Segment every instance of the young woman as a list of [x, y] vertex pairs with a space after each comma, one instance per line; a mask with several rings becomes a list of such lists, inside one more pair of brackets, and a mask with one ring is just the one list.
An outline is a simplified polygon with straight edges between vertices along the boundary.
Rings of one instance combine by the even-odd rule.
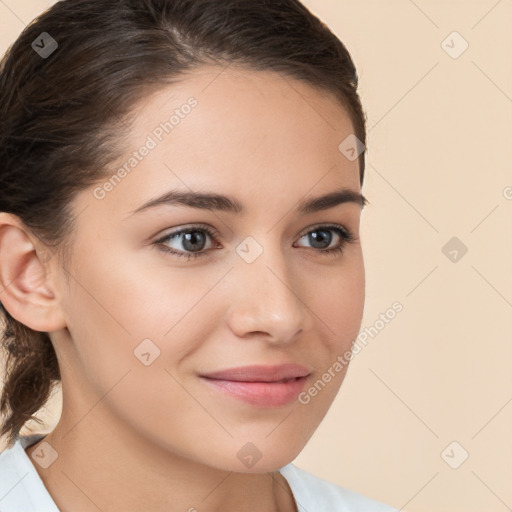
[[[357, 73], [346, 47], [297, 0], [65, 0], [57, 3], [24, 30], [2, 60], [0, 80], [0, 296], [5, 325], [3, 337], [7, 370], [0, 404], [7, 447], [0, 455], [0, 511], [59, 511], [72, 512], [342, 511], [389, 512], [393, 508], [323, 480], [292, 464], [328, 412], [346, 374], [350, 350], [360, 328], [364, 301], [364, 266], [359, 234], [364, 170], [365, 118], [357, 91]], [[22, 436], [19, 431], [45, 403], [57, 383], [62, 382], [62, 416], [52, 433]]]

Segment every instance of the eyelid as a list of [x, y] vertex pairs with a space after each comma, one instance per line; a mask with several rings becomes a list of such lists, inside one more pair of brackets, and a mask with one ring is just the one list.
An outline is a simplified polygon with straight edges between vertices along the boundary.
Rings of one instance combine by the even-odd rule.
[[[222, 235], [215, 227], [205, 224], [199, 223], [197, 224], [191, 223], [181, 225], [175, 228], [168, 228], [172, 230], [159, 236], [154, 242], [155, 243], [161, 242], [168, 239], [172, 235], [177, 236], [183, 232], [184, 232], [196, 229], [200, 230], [204, 230], [213, 237], [217, 239]], [[337, 228], [342, 230], [350, 240], [359, 240], [359, 237], [354, 234], [350, 229], [340, 224], [332, 223], [318, 223], [305, 228], [298, 236], [299, 239], [310, 233], [310, 232], [320, 228], [330, 229], [331, 228]]]
[[353, 240], [357, 240], [358, 238], [351, 230], [343, 225], [334, 223], [318, 223], [307, 228], [299, 235], [299, 239], [308, 234], [312, 231], [317, 230], [321, 228], [327, 229], [339, 229], [343, 231], [349, 238]]
[[220, 232], [212, 226], [205, 224], [198, 223], [198, 224], [190, 223], [192, 224], [184, 224], [174, 228], [169, 228], [169, 232], [164, 232], [164, 234], [159, 234], [157, 239], [152, 243], [157, 243], [163, 240], [167, 239], [172, 235], [178, 235], [185, 232], [196, 230], [203, 230], [208, 233], [213, 237], [217, 238], [221, 236]]

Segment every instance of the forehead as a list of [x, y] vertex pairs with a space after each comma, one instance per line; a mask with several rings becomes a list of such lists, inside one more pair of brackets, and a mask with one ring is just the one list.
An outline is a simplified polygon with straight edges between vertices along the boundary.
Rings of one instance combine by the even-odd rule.
[[[202, 190], [227, 194], [239, 198], [245, 205], [253, 201], [272, 203], [276, 206], [287, 199], [282, 191], [295, 201], [310, 191], [314, 196], [341, 187], [359, 190], [359, 161], [349, 161], [339, 150], [340, 143], [353, 132], [352, 122], [344, 108], [334, 96], [308, 84], [275, 72], [251, 70], [232, 65], [227, 67], [206, 66], [193, 70], [175, 83], [161, 87], [140, 101], [133, 110], [131, 129], [123, 141], [126, 152], [111, 168], [112, 174], [124, 164], [123, 178], [116, 183], [104, 203], [126, 212], [137, 208], [143, 201], [169, 189]], [[145, 146], [151, 148], [139, 156]]]
[[[246, 147], [264, 140], [269, 147], [271, 140], [270, 134], [276, 136], [276, 142], [282, 146], [285, 142], [295, 143], [300, 136], [305, 149], [310, 147], [309, 141], [317, 147], [319, 142], [326, 138], [335, 139], [353, 133], [353, 127], [347, 112], [340, 102], [329, 92], [281, 73], [270, 71], [253, 70], [239, 65], [231, 64], [225, 67], [213, 66], [201, 66], [180, 77], [176, 83], [162, 87], [140, 101], [133, 110], [134, 115], [130, 140], [132, 146], [136, 143], [135, 139], [143, 137], [154, 130], [156, 121], [161, 127], [173, 117], [172, 123], [173, 139], [188, 135], [195, 136], [198, 142], [218, 141], [222, 137], [230, 136], [222, 146], [240, 144]], [[187, 105], [192, 99], [196, 104], [191, 110]], [[165, 136], [171, 131], [165, 130]]]

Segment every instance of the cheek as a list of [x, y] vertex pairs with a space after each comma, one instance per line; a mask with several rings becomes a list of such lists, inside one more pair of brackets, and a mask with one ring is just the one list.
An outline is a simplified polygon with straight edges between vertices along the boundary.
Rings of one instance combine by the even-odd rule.
[[111, 255], [107, 257], [103, 251], [104, 258], [77, 262], [72, 288], [65, 308], [68, 314], [69, 328], [84, 369], [93, 378], [102, 379], [102, 386], [107, 388], [112, 385], [112, 380], [122, 375], [130, 369], [140, 369], [144, 367], [141, 359], [154, 361], [154, 367], [172, 367], [188, 354], [194, 351], [213, 329], [216, 323], [207, 319], [213, 317], [215, 310], [208, 293], [218, 279], [218, 273], [199, 278], [196, 272], [192, 279], [190, 270], [143, 265], [135, 259]]
[[316, 315], [316, 324], [323, 334], [323, 338], [329, 345], [329, 350], [338, 353], [346, 350], [357, 336], [360, 329], [363, 314], [365, 297], [365, 278], [364, 265], [361, 253], [359, 253], [360, 257], [355, 257], [337, 269], [325, 274], [325, 278], [316, 280], [316, 284], [312, 283], [308, 293], [311, 298], [312, 309]]
[[[197, 312], [194, 307], [209, 288], [208, 284], [187, 285], [186, 280], [173, 279], [169, 284], [141, 272], [134, 272], [132, 266], [119, 261], [117, 265], [102, 265], [100, 260], [83, 265], [81, 274], [75, 278], [87, 287], [75, 284], [69, 297], [69, 328], [73, 341], [74, 352], [69, 359], [72, 363], [67, 381], [68, 387], [77, 387], [76, 392], [90, 394], [90, 404], [99, 403], [89, 414], [95, 415], [112, 414], [120, 420], [121, 424], [152, 436], [155, 429], [165, 433], [168, 439], [176, 438], [184, 443], [182, 417], [198, 409], [187, 427], [188, 433], [205, 421], [197, 404], [180, 384], [181, 378], [176, 371], [179, 362], [196, 349], [205, 335], [198, 334]], [[207, 321], [203, 318], [200, 327], [202, 331]]]
[[304, 422], [309, 425], [310, 431], [314, 431], [333, 403], [341, 387], [351, 360], [351, 347], [360, 330], [364, 307], [365, 293], [365, 283], [364, 264], [362, 257], [352, 261], [333, 275], [317, 281], [317, 285], [322, 284], [322, 293], [318, 287], [311, 288], [311, 309], [316, 313], [315, 334], [320, 343], [315, 346], [314, 352], [309, 352], [309, 360], [317, 362], [315, 378], [299, 397], [299, 402], [304, 414]]

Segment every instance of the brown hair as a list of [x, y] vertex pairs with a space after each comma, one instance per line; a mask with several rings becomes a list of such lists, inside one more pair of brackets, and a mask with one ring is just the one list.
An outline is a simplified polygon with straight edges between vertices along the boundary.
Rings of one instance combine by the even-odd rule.
[[[163, 85], [177, 82], [184, 73], [202, 64], [227, 65], [231, 63], [243, 65], [253, 70], [270, 70], [305, 82], [337, 97], [350, 116], [356, 137], [366, 146], [366, 118], [357, 92], [358, 78], [351, 56], [341, 41], [298, 0], [65, 0], [58, 2], [27, 26], [6, 53], [0, 64], [0, 211], [14, 214], [46, 245], [55, 249], [65, 262], [70, 244], [74, 220], [70, 203], [77, 193], [105, 178], [107, 166], [123, 155], [122, 139], [129, 129], [130, 114], [137, 101]], [[4, 416], [0, 435], [7, 435], [7, 445], [12, 446], [27, 420], [41, 421], [33, 415], [47, 402], [53, 389], [61, 380], [58, 362], [48, 333], [34, 331], [14, 319], [0, 302], [5, 324], [2, 340], [6, 366], [5, 381], [0, 402], [0, 411]], [[364, 150], [359, 157], [361, 185], [365, 169]], [[52, 50], [47, 33], [58, 45], [49, 56], [36, 50]]]

